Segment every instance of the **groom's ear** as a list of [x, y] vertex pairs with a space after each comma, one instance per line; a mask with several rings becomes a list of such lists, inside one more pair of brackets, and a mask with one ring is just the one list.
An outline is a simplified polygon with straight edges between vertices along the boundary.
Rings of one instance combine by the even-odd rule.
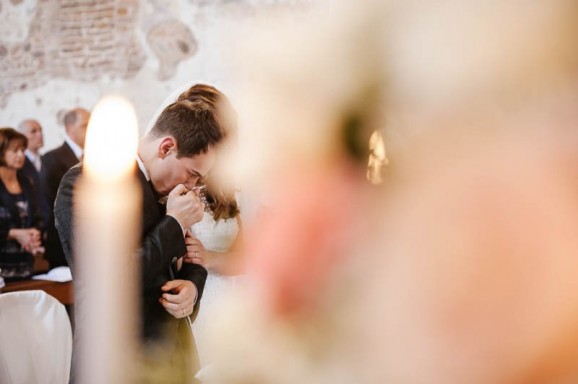
[[176, 154], [177, 149], [175, 140], [171, 137], [165, 137], [160, 141], [158, 149], [158, 157], [162, 159], [169, 155], [173, 152]]

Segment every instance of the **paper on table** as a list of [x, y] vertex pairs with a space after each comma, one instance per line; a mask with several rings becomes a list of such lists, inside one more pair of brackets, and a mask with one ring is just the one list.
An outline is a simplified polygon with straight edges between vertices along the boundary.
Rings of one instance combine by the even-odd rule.
[[69, 267], [65, 266], [60, 266], [62, 267], [57, 267], [51, 270], [46, 274], [36, 275], [32, 277], [32, 279], [39, 280], [44, 280], [60, 282], [67, 282], [72, 280], [71, 272]]

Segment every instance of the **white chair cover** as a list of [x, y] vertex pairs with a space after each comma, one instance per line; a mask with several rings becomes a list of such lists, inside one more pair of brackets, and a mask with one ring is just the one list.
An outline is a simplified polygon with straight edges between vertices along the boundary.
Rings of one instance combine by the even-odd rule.
[[0, 384], [31, 384], [35, 383], [58, 384], [67, 384], [69, 379], [72, 348], [72, 336], [71, 325], [65, 307], [53, 297], [40, 290], [0, 293]]

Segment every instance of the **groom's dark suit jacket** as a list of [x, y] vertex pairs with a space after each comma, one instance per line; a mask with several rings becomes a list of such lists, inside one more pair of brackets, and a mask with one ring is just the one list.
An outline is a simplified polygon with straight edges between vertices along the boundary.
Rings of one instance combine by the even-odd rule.
[[[144, 175], [137, 167], [138, 178], [143, 195], [141, 246], [138, 256], [140, 261], [142, 290], [141, 305], [142, 333], [144, 342], [157, 341], [175, 345], [179, 348], [190, 351], [197, 366], [191, 366], [190, 359], [186, 357], [187, 368], [195, 372], [199, 368], [195, 345], [183, 319], [177, 320], [166, 311], [159, 302], [162, 287], [170, 278], [171, 263], [176, 258], [182, 257], [186, 252], [186, 247], [181, 226], [174, 218], [165, 214], [165, 207], [158, 203], [151, 184], [147, 181]], [[72, 249], [73, 233], [73, 188], [81, 172], [81, 165], [77, 165], [69, 170], [62, 179], [55, 205], [56, 226], [59, 232], [66, 258], [74, 273], [74, 261]], [[197, 286], [198, 296], [192, 317], [196, 317], [207, 274], [205, 269], [197, 265], [184, 263], [182, 269], [175, 273], [175, 278], [189, 280]], [[75, 290], [80, 285], [75, 283]]]

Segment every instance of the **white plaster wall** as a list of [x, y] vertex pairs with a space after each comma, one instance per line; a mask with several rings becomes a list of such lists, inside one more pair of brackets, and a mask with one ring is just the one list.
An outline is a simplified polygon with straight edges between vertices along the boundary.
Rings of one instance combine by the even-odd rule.
[[[260, 12], [279, 5], [291, 7], [295, 1], [285, 0], [212, 0], [140, 0], [140, 26], [137, 33], [142, 42], [146, 37], [144, 31], [150, 23], [163, 18], [177, 18], [189, 27], [198, 43], [198, 50], [193, 56], [181, 62], [174, 77], [164, 81], [158, 79], [159, 62], [153, 52], [144, 43], [146, 58], [144, 65], [132, 80], [103, 74], [99, 80], [88, 82], [58, 78], [50, 79], [38, 87], [10, 93], [4, 108], [0, 108], [0, 126], [15, 126], [25, 118], [39, 119], [44, 129], [45, 141], [43, 153], [61, 144], [65, 132], [60, 120], [62, 112], [79, 105], [90, 110], [103, 95], [113, 92], [121, 93], [134, 104], [142, 134], [151, 117], [165, 98], [177, 88], [189, 83], [202, 82], [213, 84], [228, 94], [234, 104], [241, 95], [237, 94], [236, 84], [243, 74], [237, 72], [234, 60], [229, 57], [231, 45], [235, 43], [236, 29], [250, 25], [254, 17]], [[25, 0], [16, 6], [10, 0], [1, 0], [0, 21], [10, 20], [9, 24], [0, 27], [0, 41], [5, 42], [16, 42], [26, 36], [25, 32], [37, 0]]]

